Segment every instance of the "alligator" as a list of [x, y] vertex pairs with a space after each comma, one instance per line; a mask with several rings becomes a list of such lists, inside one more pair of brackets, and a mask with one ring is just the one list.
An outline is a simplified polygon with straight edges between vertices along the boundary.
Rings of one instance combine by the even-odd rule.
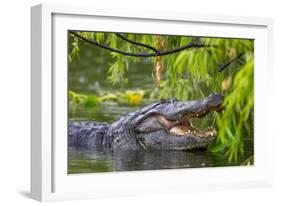
[[117, 150], [182, 150], [205, 149], [215, 137], [217, 133], [216, 129], [210, 127], [205, 130], [200, 130], [193, 126], [192, 122], [192, 118], [204, 118], [208, 113], [221, 110], [224, 96], [218, 93], [212, 93], [207, 97], [201, 100], [181, 101], [174, 99], [167, 99], [145, 106], [134, 112], [123, 115], [111, 124], [107, 123], [100, 123], [92, 121], [79, 121], [69, 120], [68, 125], [68, 146], [74, 148], [102, 149]]

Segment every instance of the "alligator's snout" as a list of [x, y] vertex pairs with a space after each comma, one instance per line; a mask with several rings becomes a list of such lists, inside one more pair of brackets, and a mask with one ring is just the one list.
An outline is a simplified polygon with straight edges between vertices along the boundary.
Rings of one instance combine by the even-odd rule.
[[212, 127], [208, 127], [208, 129], [204, 131], [198, 129], [193, 126], [192, 122], [192, 118], [198, 118], [202, 119], [209, 113], [213, 111], [219, 111], [223, 102], [224, 96], [218, 93], [212, 93], [204, 101], [200, 102], [200, 101], [187, 102], [179, 103], [183, 105], [179, 108], [183, 108], [179, 111], [177, 111], [177, 114], [171, 117], [159, 114], [155, 116], [157, 119], [164, 127], [169, 133], [174, 135], [179, 136], [193, 135], [197, 137], [204, 138], [213, 138], [218, 132]]
[[222, 104], [224, 99], [224, 95], [219, 93], [214, 93], [210, 94], [207, 98], [207, 105], [210, 110], [214, 110], [215, 111], [219, 110]]

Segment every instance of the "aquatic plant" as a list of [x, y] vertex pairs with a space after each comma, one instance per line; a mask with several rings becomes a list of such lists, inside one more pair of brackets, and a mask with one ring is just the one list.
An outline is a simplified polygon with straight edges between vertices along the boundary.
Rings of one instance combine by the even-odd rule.
[[146, 91], [142, 90], [127, 90], [123, 92], [118, 92], [114, 93], [108, 92], [103, 93], [101, 96], [82, 94], [69, 90], [68, 95], [69, 99], [69, 103], [72, 108], [76, 107], [75, 106], [83, 104], [86, 107], [93, 107], [100, 103], [105, 102], [111, 101], [112, 102], [116, 102], [119, 104], [126, 104], [134, 106], [139, 106], [142, 102], [143, 97]]

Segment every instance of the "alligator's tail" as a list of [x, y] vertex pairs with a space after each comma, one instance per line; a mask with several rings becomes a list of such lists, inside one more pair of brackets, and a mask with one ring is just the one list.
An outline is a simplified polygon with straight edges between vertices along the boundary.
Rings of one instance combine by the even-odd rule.
[[86, 148], [90, 149], [91, 148], [110, 148], [112, 143], [112, 141], [106, 134], [109, 127], [109, 124], [104, 123], [100, 123], [88, 121], [69, 121], [68, 128], [68, 146], [73, 147]]

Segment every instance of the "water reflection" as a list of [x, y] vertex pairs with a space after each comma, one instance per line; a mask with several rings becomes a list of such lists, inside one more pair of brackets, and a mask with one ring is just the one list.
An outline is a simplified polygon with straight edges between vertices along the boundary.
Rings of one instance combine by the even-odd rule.
[[198, 152], [196, 153], [187, 152], [165, 151], [150, 151], [146, 152], [130, 151], [118, 151], [113, 154], [115, 165], [115, 170], [119, 171], [130, 170], [139, 170], [146, 169], [144, 170], [162, 169], [181, 168], [194, 167], [198, 167], [207, 166], [208, 162], [210, 161], [208, 156], [203, 153]]
[[239, 165], [247, 158], [248, 153], [241, 157], [238, 162], [234, 163], [229, 163], [227, 157], [221, 154], [209, 153], [204, 150], [191, 151], [187, 152], [179, 151], [128, 151], [124, 150], [114, 151], [110, 150], [106, 151], [97, 151], [81, 150], [77, 149], [69, 148], [69, 174], [82, 173], [104, 172], [117, 171], [149, 170], [168, 169], [208, 167], [224, 166]]

